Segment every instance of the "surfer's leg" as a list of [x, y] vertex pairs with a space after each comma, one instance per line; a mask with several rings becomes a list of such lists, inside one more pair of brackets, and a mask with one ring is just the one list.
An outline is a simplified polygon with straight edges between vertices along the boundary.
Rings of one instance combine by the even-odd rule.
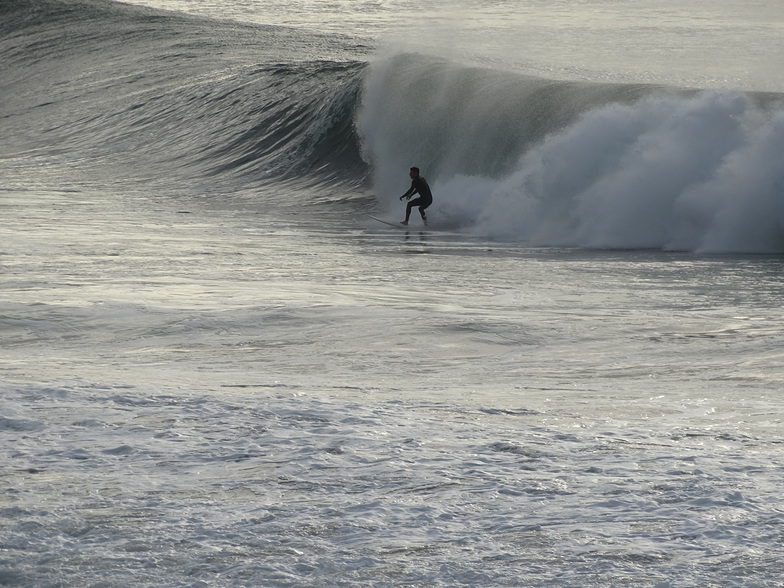
[[428, 223], [425, 210], [429, 207], [432, 202], [432, 199], [427, 199], [422, 198], [418, 199], [419, 203], [419, 211], [423, 221], [424, 225], [427, 227]]
[[401, 224], [407, 225], [410, 217], [411, 211], [414, 206], [419, 206], [421, 203], [421, 199], [417, 198], [408, 202], [406, 209], [406, 216], [405, 220]]

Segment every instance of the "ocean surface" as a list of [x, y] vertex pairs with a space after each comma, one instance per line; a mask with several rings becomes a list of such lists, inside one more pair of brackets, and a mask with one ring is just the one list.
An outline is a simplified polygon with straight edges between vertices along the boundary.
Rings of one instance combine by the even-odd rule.
[[[207, 1], [3, 0], [0, 14], [0, 586], [51, 587], [382, 587], [774, 587], [784, 578], [784, 280], [784, 9], [777, 0], [652, 1], [238, 0]], [[401, 220], [411, 165], [419, 166], [435, 192], [427, 229], [415, 213], [407, 231], [371, 219]]]

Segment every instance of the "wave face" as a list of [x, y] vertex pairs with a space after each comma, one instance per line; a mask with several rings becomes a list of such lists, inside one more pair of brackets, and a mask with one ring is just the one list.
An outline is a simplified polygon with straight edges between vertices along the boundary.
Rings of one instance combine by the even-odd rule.
[[374, 180], [381, 193], [397, 194], [402, 169], [419, 164], [434, 187], [441, 221], [472, 228], [478, 234], [491, 238], [522, 241], [532, 245], [601, 248], [648, 248], [710, 252], [784, 252], [784, 169], [779, 158], [784, 146], [784, 111], [780, 95], [746, 95], [727, 91], [698, 92], [637, 85], [600, 85], [552, 82], [504, 73], [457, 66], [418, 55], [392, 57], [374, 65], [366, 81], [365, 103], [358, 120], [367, 158], [374, 162]]
[[[298, 189], [296, 205], [323, 204], [391, 207], [406, 188], [408, 166], [419, 165], [435, 190], [432, 219], [490, 238], [517, 241], [531, 245], [601, 248], [648, 248], [710, 252], [784, 252], [784, 166], [779, 165], [784, 139], [783, 96], [631, 85], [560, 82], [460, 64], [426, 55], [405, 53], [369, 58], [367, 47], [350, 39], [295, 29], [210, 20], [100, 0], [10, 0], [0, 5], [0, 121], [3, 137], [0, 158], [8, 188], [36, 185], [89, 186], [208, 194], [258, 191], [263, 206], [288, 206], [287, 188]], [[286, 185], [278, 201], [270, 186]], [[371, 187], [376, 200], [366, 198]]]
[[75, 163], [106, 176], [102, 180], [122, 179], [125, 184], [156, 182], [172, 187], [187, 182], [230, 191], [254, 186], [271, 179], [298, 182], [311, 186], [360, 186], [366, 179], [367, 169], [360, 156], [353, 120], [366, 61], [346, 59], [347, 47], [328, 38], [285, 28], [212, 21], [98, 0], [75, 2], [12, 2], [3, 6], [3, 40], [0, 44], [3, 95], [12, 97], [4, 104], [5, 155], [50, 164]]

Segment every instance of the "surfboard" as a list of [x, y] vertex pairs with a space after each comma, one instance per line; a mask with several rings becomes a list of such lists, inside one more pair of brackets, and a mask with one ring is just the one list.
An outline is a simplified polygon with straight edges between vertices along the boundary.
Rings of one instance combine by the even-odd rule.
[[377, 221], [390, 226], [403, 230], [423, 230], [428, 227], [423, 226], [419, 226], [403, 225], [398, 222], [394, 222], [386, 220], [376, 217], [372, 215], [367, 215], [371, 218]]

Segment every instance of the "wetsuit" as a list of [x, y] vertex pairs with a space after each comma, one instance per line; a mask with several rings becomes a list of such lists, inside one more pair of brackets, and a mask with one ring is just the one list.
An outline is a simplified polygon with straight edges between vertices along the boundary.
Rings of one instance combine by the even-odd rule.
[[408, 222], [413, 207], [418, 206], [420, 213], [425, 224], [427, 224], [427, 219], [425, 213], [425, 209], [431, 205], [433, 200], [430, 188], [424, 177], [418, 176], [412, 179], [411, 187], [405, 196], [418, 193], [419, 197], [408, 202], [406, 210], [406, 222]]

